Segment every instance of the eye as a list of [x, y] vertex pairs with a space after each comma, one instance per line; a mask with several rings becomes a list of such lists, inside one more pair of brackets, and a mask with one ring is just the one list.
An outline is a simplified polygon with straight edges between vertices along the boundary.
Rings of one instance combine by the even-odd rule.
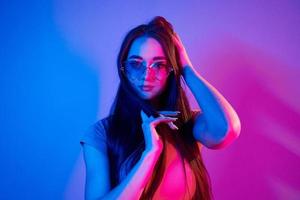
[[163, 62], [156, 62], [158, 63], [154, 63], [153, 66], [154, 68], [161, 69], [167, 68], [167, 64]]
[[142, 62], [131, 60], [133, 61], [128, 61], [127, 64], [129, 67], [136, 69], [140, 69], [142, 66]]

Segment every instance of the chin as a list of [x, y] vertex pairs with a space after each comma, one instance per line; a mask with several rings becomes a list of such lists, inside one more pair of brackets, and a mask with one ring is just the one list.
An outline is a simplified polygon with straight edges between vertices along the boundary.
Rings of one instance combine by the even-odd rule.
[[139, 88], [135, 88], [136, 91], [139, 97], [144, 100], [151, 100], [157, 97], [158, 95], [159, 97], [160, 91], [155, 90], [147, 92], [145, 91], [143, 91]]
[[146, 100], [150, 100], [154, 98], [156, 96], [152, 95], [141, 94], [139, 95], [142, 99]]
[[150, 93], [140, 92], [139, 94], [140, 98], [144, 99], [145, 100], [151, 100], [157, 97], [159, 95], [156, 93]]

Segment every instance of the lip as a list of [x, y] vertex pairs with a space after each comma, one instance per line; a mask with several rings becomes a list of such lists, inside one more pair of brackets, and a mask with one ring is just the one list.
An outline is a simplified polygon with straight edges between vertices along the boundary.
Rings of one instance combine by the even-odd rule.
[[147, 85], [144, 85], [140, 86], [141, 90], [146, 91], [151, 91], [154, 87], [155, 86]]

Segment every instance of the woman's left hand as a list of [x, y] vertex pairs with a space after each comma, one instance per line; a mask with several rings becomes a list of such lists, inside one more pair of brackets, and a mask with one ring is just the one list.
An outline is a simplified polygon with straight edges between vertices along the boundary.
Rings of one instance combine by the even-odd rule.
[[[162, 116], [169, 117], [178, 117], [178, 116], [180, 113], [180, 111], [158, 111], [159, 115], [159, 116], [164, 117]], [[170, 128], [174, 130], [178, 130], [178, 128], [173, 122], [169, 122], [168, 124]]]
[[185, 48], [178, 34], [174, 32], [173, 36], [173, 40], [175, 44], [176, 48], [177, 47], [180, 58], [181, 65], [182, 69], [183, 69], [188, 66], [193, 68], [192, 64], [187, 53]]

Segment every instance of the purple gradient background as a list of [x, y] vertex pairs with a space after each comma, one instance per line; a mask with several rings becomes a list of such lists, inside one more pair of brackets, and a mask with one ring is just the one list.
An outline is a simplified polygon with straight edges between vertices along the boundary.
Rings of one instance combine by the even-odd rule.
[[[0, 86], [1, 90], [0, 107], [0, 138], [1, 166], [0, 199], [83, 199], [85, 171], [79, 139], [90, 124], [107, 115], [119, 82], [115, 65], [117, 55], [122, 39], [129, 29], [139, 24], [148, 22], [153, 16], [160, 15], [164, 16], [171, 22], [183, 41], [192, 61], [198, 72], [222, 93], [235, 108], [241, 119], [242, 129], [240, 138], [227, 148], [222, 150], [214, 150], [204, 149], [204, 156], [212, 181], [214, 195], [216, 200], [238, 199], [269, 199], [292, 200], [300, 199], [300, 89], [300, 63], [299, 59], [300, 45], [300, 2], [295, 0], [253, 1], [140, 1], [84, 1], [74, 0], [38, 1], [30, 0], [25, 2], [9, 1], [0, 3], [1, 28], [0, 39]], [[191, 94], [188, 90], [192, 106], [197, 107]]]

